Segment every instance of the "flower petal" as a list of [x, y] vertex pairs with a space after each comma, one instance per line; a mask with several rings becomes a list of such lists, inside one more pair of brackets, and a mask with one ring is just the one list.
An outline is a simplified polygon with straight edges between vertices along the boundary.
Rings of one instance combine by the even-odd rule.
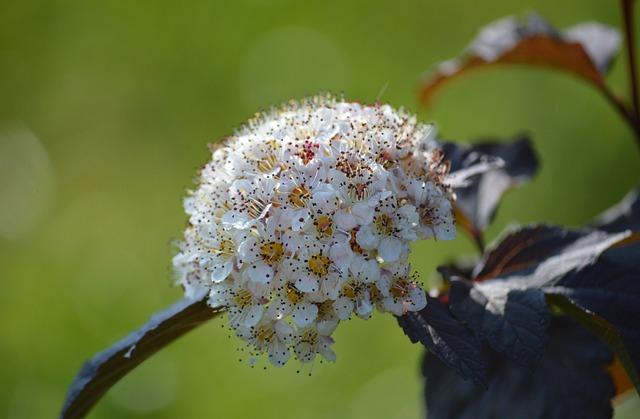
[[250, 281], [265, 284], [270, 282], [274, 277], [274, 270], [272, 267], [261, 261], [254, 261], [246, 267], [245, 272]]
[[297, 326], [302, 328], [308, 326], [316, 319], [318, 311], [318, 307], [314, 304], [308, 303], [299, 303], [294, 308], [291, 316], [293, 321]]
[[365, 225], [360, 228], [356, 234], [356, 243], [364, 249], [369, 250], [375, 249], [378, 245], [379, 241], [379, 237], [374, 233], [370, 225]]
[[277, 367], [284, 366], [289, 359], [291, 355], [290, 351], [285, 344], [278, 339], [273, 339], [273, 341], [269, 344], [268, 357], [271, 364]]
[[397, 261], [402, 251], [402, 242], [398, 239], [394, 237], [384, 237], [380, 242], [378, 248], [378, 254], [385, 262], [389, 263]]
[[233, 264], [231, 260], [230, 260], [220, 264], [212, 264], [210, 268], [211, 271], [210, 276], [211, 280], [215, 283], [219, 283], [223, 281], [228, 277], [231, 272], [233, 268]]
[[354, 255], [350, 245], [347, 241], [341, 241], [332, 245], [329, 252], [329, 255], [335, 266], [342, 272], [347, 272], [352, 260]]
[[297, 289], [302, 292], [311, 293], [317, 291], [319, 287], [318, 280], [311, 276], [303, 273], [297, 279], [295, 283]]
[[332, 304], [336, 312], [339, 319], [344, 320], [348, 319], [351, 315], [353, 311], [354, 307], [354, 302], [350, 298], [344, 297], [340, 297]]

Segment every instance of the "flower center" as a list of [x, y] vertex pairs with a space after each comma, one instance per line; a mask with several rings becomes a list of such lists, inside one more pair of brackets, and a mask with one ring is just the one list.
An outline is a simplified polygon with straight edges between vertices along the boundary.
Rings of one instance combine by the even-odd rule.
[[250, 305], [253, 299], [253, 297], [250, 291], [246, 289], [241, 289], [236, 293], [234, 297], [234, 301], [237, 306], [241, 308], [244, 308]]
[[213, 252], [223, 257], [223, 258], [227, 259], [231, 258], [234, 254], [234, 242], [228, 239], [223, 239], [220, 243], [219, 247], [215, 249], [212, 249]]
[[277, 158], [274, 154], [270, 154], [257, 161], [257, 167], [260, 172], [264, 173], [268, 173], [272, 171], [276, 168], [278, 164]]
[[356, 183], [354, 184], [349, 184], [348, 188], [351, 196], [359, 200], [361, 200], [365, 199], [368, 195], [368, 193], [367, 184], [363, 183]]
[[360, 164], [349, 161], [347, 158], [342, 157], [337, 160], [336, 164], [336, 168], [342, 172], [349, 177], [354, 177], [360, 172], [361, 168]]
[[293, 188], [289, 195], [288, 200], [294, 207], [299, 208], [304, 208], [306, 205], [306, 201], [311, 197], [310, 193], [305, 186], [301, 185]]
[[275, 334], [273, 328], [264, 325], [259, 327], [258, 328], [255, 332], [255, 337], [259, 344], [266, 344], [270, 343], [273, 339]]
[[282, 244], [275, 242], [269, 242], [262, 245], [259, 253], [263, 260], [265, 262], [272, 265], [278, 263], [281, 259], [284, 253], [284, 250]]
[[262, 213], [266, 207], [266, 203], [264, 203], [261, 199], [251, 198], [247, 205], [247, 212], [251, 218], [255, 219], [259, 218]]
[[376, 159], [376, 162], [383, 166], [384, 168], [388, 170], [392, 168], [395, 164], [395, 162], [387, 152], [380, 152]]
[[300, 302], [304, 299], [304, 294], [300, 291], [296, 289], [294, 285], [288, 283], [286, 287], [286, 293], [287, 297], [291, 303], [296, 304]]
[[424, 205], [420, 207], [419, 206], [418, 210], [421, 220], [424, 224], [428, 225], [432, 225], [434, 220], [434, 213], [433, 208], [428, 205]]
[[352, 299], [355, 299], [357, 294], [358, 294], [359, 288], [358, 284], [352, 279], [351, 279], [344, 285], [341, 292], [342, 296]]
[[370, 288], [369, 290], [372, 301], [377, 302], [378, 302], [382, 300], [382, 295], [376, 284], [370, 284]]
[[318, 305], [318, 319], [324, 319], [332, 315], [333, 313], [333, 301], [331, 300], [326, 300]]
[[321, 254], [317, 254], [310, 257], [308, 261], [308, 267], [315, 275], [319, 276], [323, 276], [327, 275], [331, 263], [329, 257], [325, 256]]
[[318, 235], [325, 238], [333, 236], [333, 230], [332, 223], [331, 219], [327, 216], [321, 216], [314, 222]]
[[407, 295], [409, 286], [408, 282], [402, 278], [397, 278], [393, 280], [390, 290], [391, 294], [396, 298], [401, 298]]
[[299, 340], [301, 342], [305, 342], [311, 345], [311, 346], [315, 346], [317, 344], [318, 340], [318, 334], [316, 330], [310, 329], [306, 329], [302, 334]]
[[319, 148], [319, 144], [315, 144], [308, 140], [307, 140], [302, 143], [299, 149], [297, 154], [305, 165], [309, 163], [314, 157], [317, 149]]
[[390, 215], [385, 213], [381, 213], [376, 217], [374, 222], [377, 230], [380, 235], [390, 236], [393, 232], [393, 220]]

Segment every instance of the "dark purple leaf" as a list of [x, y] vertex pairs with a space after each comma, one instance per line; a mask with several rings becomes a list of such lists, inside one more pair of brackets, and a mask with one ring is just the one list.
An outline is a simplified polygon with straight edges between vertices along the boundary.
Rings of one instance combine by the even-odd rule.
[[[540, 226], [525, 228], [509, 235], [489, 253], [478, 267], [473, 289], [488, 290], [509, 295], [511, 289], [531, 289], [542, 290], [545, 294], [560, 295], [583, 311], [595, 315], [605, 325], [594, 330], [615, 349], [634, 384], [640, 389], [638, 374], [640, 367], [640, 321], [640, 270], [638, 263], [640, 256], [639, 234], [630, 232], [612, 233], [596, 230], [565, 230], [556, 227]], [[457, 316], [456, 295], [453, 288], [451, 295], [452, 309]], [[479, 334], [488, 332], [471, 327]], [[498, 351], [502, 349], [489, 340]], [[513, 352], [507, 351], [510, 356], [514, 356]], [[476, 323], [478, 313], [474, 313]]]
[[436, 299], [428, 297], [428, 302], [425, 308], [419, 312], [410, 312], [398, 318], [398, 323], [413, 343], [420, 342], [446, 364], [453, 369], [464, 379], [471, 379], [475, 384], [486, 385], [485, 366], [481, 354], [479, 341], [468, 328], [453, 317], [445, 305]]
[[539, 289], [533, 288], [509, 288], [505, 282], [488, 281], [484, 283], [473, 283], [461, 280], [454, 280], [451, 284], [449, 297], [452, 311], [457, 318], [466, 322], [479, 338], [486, 340], [496, 351], [502, 352], [521, 365], [531, 367], [538, 361], [547, 338], [547, 329], [550, 317], [543, 292]]
[[60, 417], [62, 419], [82, 418], [104, 394], [109, 388], [130, 371], [149, 357], [187, 332], [218, 315], [222, 311], [213, 309], [206, 304], [206, 299], [185, 299], [156, 314], [144, 325], [109, 348], [97, 354], [85, 363], [75, 378], [68, 392]]
[[594, 223], [594, 227], [604, 231], [615, 232], [620, 232], [625, 230], [640, 231], [640, 187], [634, 189], [627, 194], [620, 203], [609, 209], [599, 216]]
[[462, 171], [488, 160], [500, 162], [489, 169], [468, 178], [465, 184], [454, 188], [457, 198], [455, 203], [456, 217], [459, 225], [468, 232], [483, 249], [482, 233], [493, 219], [503, 194], [508, 190], [529, 181], [535, 174], [539, 164], [529, 138], [521, 136], [508, 143], [500, 143], [489, 141], [482, 141], [469, 146], [464, 146], [454, 143], [443, 143], [441, 147], [446, 159], [450, 161], [452, 174]]
[[522, 228], [507, 234], [498, 244], [486, 254], [474, 270], [473, 275], [474, 281], [481, 281], [488, 278], [505, 277], [511, 273], [529, 269], [536, 266], [547, 258], [561, 251], [567, 246], [574, 242], [581, 234], [556, 227], [545, 225], [536, 225]]
[[[618, 339], [624, 345], [625, 353], [619, 353], [620, 357], [636, 387], [640, 390], [640, 380], [638, 376], [640, 367], [640, 242], [636, 242], [625, 246], [615, 247], [605, 252], [597, 262], [577, 272], [571, 272], [563, 278], [554, 286], [545, 288], [546, 293], [564, 297], [569, 302], [586, 313], [597, 315], [600, 321], [604, 321], [609, 326], [606, 331], [608, 340]], [[640, 241], [640, 235], [635, 234], [635, 238]]]
[[607, 249], [629, 236], [629, 232], [615, 233], [607, 233], [602, 231], [585, 229], [579, 230], [573, 230], [545, 225], [533, 225], [519, 229], [508, 234], [491, 250], [487, 254], [474, 271], [473, 280], [477, 282], [481, 281], [498, 279], [502, 280], [513, 277], [518, 279], [528, 287], [537, 284], [541, 286], [552, 284], [566, 273], [592, 263]]
[[604, 230], [580, 229], [573, 230], [543, 225], [526, 227], [508, 234], [492, 249], [472, 271], [445, 269], [443, 273], [450, 284], [448, 299], [453, 313], [493, 348], [524, 365], [530, 366], [535, 360], [545, 339], [545, 329], [548, 321], [547, 302], [579, 320], [613, 349], [636, 387], [640, 391], [638, 372], [640, 368], [640, 233], [632, 233], [626, 228], [635, 228], [638, 218], [637, 194], [630, 194], [623, 202], [601, 216], [596, 224]]
[[487, 419], [510, 418], [545, 419], [585, 418], [602, 419], [612, 417], [611, 398], [614, 394], [613, 382], [605, 369], [613, 358], [607, 346], [569, 318], [552, 318], [549, 329], [550, 339], [543, 351], [542, 358], [535, 371], [510, 363], [507, 359], [492, 351], [487, 351], [490, 385], [485, 391], [460, 378], [438, 359], [430, 354], [426, 354], [423, 364], [423, 373], [426, 379], [425, 396], [428, 419]]

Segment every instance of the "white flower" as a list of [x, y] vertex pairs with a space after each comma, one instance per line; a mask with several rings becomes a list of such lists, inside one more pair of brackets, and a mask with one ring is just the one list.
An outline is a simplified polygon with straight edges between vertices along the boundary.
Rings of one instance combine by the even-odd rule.
[[314, 327], [309, 327], [299, 331], [294, 343], [294, 350], [299, 361], [305, 363], [313, 361], [317, 353], [320, 353], [327, 361], [334, 361], [336, 356], [331, 347], [333, 340], [331, 337], [321, 333], [319, 330]]
[[425, 293], [410, 274], [408, 261], [409, 243], [421, 238], [452, 239], [455, 233], [450, 191], [446, 184], [446, 167], [438, 150], [428, 148], [435, 133], [433, 126], [418, 124], [413, 116], [381, 104], [371, 106], [316, 97], [275, 110], [250, 122], [234, 135], [213, 148], [212, 159], [200, 172], [199, 186], [185, 199], [184, 206], [190, 221], [173, 262], [178, 280], [189, 297], [208, 292], [210, 306], [227, 308], [229, 326], [251, 347], [254, 354], [267, 354], [272, 365], [283, 366], [294, 352], [301, 362], [311, 362], [318, 353], [331, 362], [335, 358], [331, 336], [340, 322], [353, 316], [369, 318], [375, 308], [398, 315], [422, 309], [426, 303]]
[[382, 305], [384, 309], [398, 316], [405, 314], [410, 311], [418, 311], [424, 308], [427, 302], [425, 292], [414, 279], [410, 277], [408, 264], [396, 264], [387, 267], [388, 271], [384, 272], [381, 276], [378, 282], [378, 288], [383, 296]]

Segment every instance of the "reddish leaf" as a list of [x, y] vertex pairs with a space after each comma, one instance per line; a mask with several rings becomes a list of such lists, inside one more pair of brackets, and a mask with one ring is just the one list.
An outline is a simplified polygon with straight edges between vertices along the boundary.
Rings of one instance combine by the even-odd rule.
[[440, 87], [446, 82], [472, 70], [500, 64], [517, 64], [551, 68], [567, 72], [582, 78], [591, 83], [601, 90], [605, 89], [603, 75], [616, 53], [620, 42], [620, 36], [615, 29], [596, 23], [584, 23], [569, 29], [561, 34], [537, 15], [530, 15], [526, 21], [520, 22], [514, 17], [505, 18], [490, 24], [481, 30], [477, 37], [470, 45], [462, 58], [441, 63], [435, 72], [423, 85], [421, 92], [421, 101], [426, 104]]

